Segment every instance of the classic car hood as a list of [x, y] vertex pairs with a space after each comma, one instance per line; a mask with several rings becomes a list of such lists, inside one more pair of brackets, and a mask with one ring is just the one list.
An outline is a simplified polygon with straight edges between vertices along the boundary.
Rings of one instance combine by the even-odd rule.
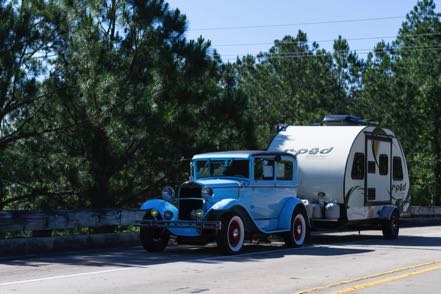
[[234, 178], [229, 179], [223, 178], [215, 178], [217, 179], [211, 178], [213, 179], [202, 179], [195, 181], [199, 184], [203, 186], [207, 186], [213, 189], [214, 195], [212, 203], [219, 201], [226, 198], [237, 198], [239, 194], [239, 187], [246, 186], [248, 182], [244, 179]]
[[207, 186], [214, 189], [229, 188], [238, 188], [247, 184], [247, 181], [244, 179], [238, 179], [240, 178], [234, 179], [216, 178], [213, 178], [209, 179], [200, 179], [195, 181], [203, 186]]

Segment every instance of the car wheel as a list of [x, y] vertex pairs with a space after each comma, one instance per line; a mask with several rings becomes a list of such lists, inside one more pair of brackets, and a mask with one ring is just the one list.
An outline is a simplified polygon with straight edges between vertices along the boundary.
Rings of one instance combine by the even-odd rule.
[[291, 220], [291, 227], [290, 231], [285, 234], [285, 242], [288, 247], [301, 247], [309, 236], [309, 225], [307, 222], [307, 218], [305, 213], [300, 209], [296, 208], [293, 213]]
[[169, 239], [169, 235], [168, 231], [165, 230], [161, 228], [162, 229], [150, 228], [141, 228], [140, 231], [140, 240], [142, 245], [146, 251], [153, 252], [160, 252], [164, 250], [168, 244]]
[[399, 213], [395, 210], [392, 214], [391, 218], [389, 220], [385, 221], [382, 223], [382, 227], [383, 237], [386, 239], [393, 240], [398, 238], [399, 232]]
[[230, 255], [237, 254], [241, 251], [244, 242], [245, 232], [244, 224], [241, 217], [236, 214], [226, 214], [221, 220], [222, 225], [221, 229], [218, 234], [217, 239], [218, 248], [220, 249], [223, 254]]
[[[140, 240], [142, 245], [146, 251], [153, 252], [160, 252], [164, 250], [167, 246], [169, 241], [170, 235], [166, 229], [162, 228], [144, 227], [140, 227]], [[147, 213], [143, 219], [145, 220], [152, 219]]]

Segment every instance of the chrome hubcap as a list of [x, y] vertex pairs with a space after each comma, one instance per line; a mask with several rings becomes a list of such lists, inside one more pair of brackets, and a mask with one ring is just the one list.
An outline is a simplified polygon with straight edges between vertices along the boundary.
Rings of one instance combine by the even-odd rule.
[[233, 232], [233, 237], [236, 238], [239, 236], [239, 231], [236, 227]]

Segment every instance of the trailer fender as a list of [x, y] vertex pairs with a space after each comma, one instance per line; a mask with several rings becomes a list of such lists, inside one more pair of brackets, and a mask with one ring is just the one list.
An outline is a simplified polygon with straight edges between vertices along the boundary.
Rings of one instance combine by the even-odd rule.
[[174, 214], [171, 220], [177, 220], [178, 218], [178, 208], [169, 202], [161, 199], [153, 199], [145, 202], [141, 205], [140, 210], [147, 211], [154, 209], [158, 210], [159, 214], [163, 216], [165, 211], [170, 211]]
[[394, 205], [385, 205], [387, 206], [383, 206], [381, 210], [380, 209], [378, 213], [379, 215], [379, 219], [382, 220], [390, 220], [394, 211], [399, 209]]
[[301, 207], [305, 214], [309, 223], [310, 216], [308, 215], [307, 210], [305, 206], [305, 204], [301, 199], [294, 197], [288, 199], [283, 208], [279, 216], [279, 230], [284, 231], [289, 231], [291, 228], [291, 221], [294, 210], [298, 207]]

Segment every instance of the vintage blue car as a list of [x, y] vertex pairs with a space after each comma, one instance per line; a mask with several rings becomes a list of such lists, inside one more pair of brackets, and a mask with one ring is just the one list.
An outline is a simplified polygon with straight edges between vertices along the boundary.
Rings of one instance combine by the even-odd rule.
[[282, 235], [288, 247], [300, 247], [309, 236], [310, 226], [304, 202], [296, 197], [296, 191], [298, 176], [296, 157], [289, 153], [260, 151], [232, 151], [201, 154], [194, 156], [191, 163], [191, 181], [181, 184], [176, 198], [173, 188], [165, 187], [162, 192], [162, 199], [153, 199], [142, 203], [141, 210], [146, 212], [140, 224], [140, 239], [144, 248], [151, 252], [164, 250], [168, 243], [170, 235], [176, 236], [177, 244], [205, 244], [216, 240], [220, 250], [225, 254], [236, 254], [240, 252], [246, 239], [264, 238], [270, 235]]

